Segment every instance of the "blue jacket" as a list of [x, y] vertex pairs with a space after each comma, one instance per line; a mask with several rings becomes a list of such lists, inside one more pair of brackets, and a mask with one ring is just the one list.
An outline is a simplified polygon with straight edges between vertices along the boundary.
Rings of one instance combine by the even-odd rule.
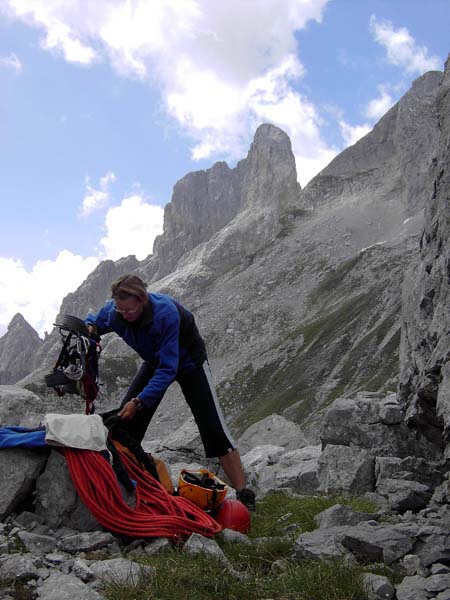
[[96, 325], [99, 335], [111, 332], [116, 333], [147, 362], [155, 368], [154, 373], [139, 397], [145, 405], [149, 407], [160, 400], [169, 386], [176, 378], [178, 374], [188, 373], [201, 365], [206, 359], [205, 346], [197, 328], [193, 315], [179, 303], [169, 296], [157, 293], [148, 293], [149, 302], [140, 318], [134, 323], [128, 322], [115, 309], [114, 300], [108, 301], [97, 314], [89, 314], [85, 323]]

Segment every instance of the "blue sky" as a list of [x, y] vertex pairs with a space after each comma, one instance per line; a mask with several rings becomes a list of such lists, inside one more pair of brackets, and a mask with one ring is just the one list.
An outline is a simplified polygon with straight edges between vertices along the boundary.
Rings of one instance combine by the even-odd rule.
[[0, 193], [2, 213], [0, 236], [0, 336], [16, 312], [21, 312], [41, 334], [50, 328], [63, 296], [75, 289], [102, 259], [134, 254], [140, 259], [151, 253], [154, 237], [162, 230], [163, 206], [170, 201], [173, 185], [188, 172], [209, 167], [217, 160], [225, 160], [232, 166], [245, 155], [259, 123], [273, 121], [289, 134], [296, 157], [299, 181], [303, 185], [338, 153], [367, 132], [422, 72], [442, 68], [450, 49], [450, 0], [237, 0], [96, 0], [0, 0]]

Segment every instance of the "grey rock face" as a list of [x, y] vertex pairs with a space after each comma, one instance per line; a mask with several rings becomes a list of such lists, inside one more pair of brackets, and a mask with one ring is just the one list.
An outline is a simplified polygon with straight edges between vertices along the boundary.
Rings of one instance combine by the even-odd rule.
[[171, 201], [165, 208], [164, 219], [164, 233], [155, 240], [153, 255], [150, 264], [157, 269], [154, 278], [158, 278], [171, 272], [180, 258], [199, 244], [208, 240], [235, 217], [242, 204], [242, 184], [237, 169], [230, 169], [225, 162], [217, 162], [211, 169], [189, 173], [175, 184]]
[[420, 252], [406, 276], [404, 286], [403, 323], [402, 330], [400, 387], [401, 399], [407, 410], [407, 418], [410, 425], [415, 427], [441, 448], [447, 444], [450, 421], [450, 395], [448, 355], [450, 322], [449, 308], [450, 294], [449, 289], [450, 257], [448, 241], [450, 233], [450, 215], [448, 207], [450, 184], [450, 63], [447, 59], [444, 77], [437, 93], [437, 106], [440, 128], [439, 141], [431, 175], [432, 179], [427, 195], [428, 200], [425, 217], [425, 227], [420, 243]]
[[198, 245], [209, 240], [218, 232], [233, 221], [239, 212], [254, 211], [266, 207], [272, 212], [279, 214], [281, 208], [296, 198], [300, 189], [296, 175], [295, 163], [289, 139], [284, 132], [272, 125], [265, 124], [260, 126], [256, 132], [254, 140], [246, 159], [240, 161], [235, 169], [231, 169], [223, 162], [216, 163], [211, 169], [188, 174], [175, 185], [171, 202], [165, 208], [163, 235], [155, 240], [154, 253], [148, 264], [144, 268], [155, 281], [173, 271], [179, 259]]
[[47, 463], [45, 469], [36, 481], [36, 514], [42, 517], [49, 526], [56, 527], [68, 527], [80, 531], [89, 531], [101, 527], [80, 499], [72, 482], [64, 456], [53, 449]]
[[351, 197], [361, 197], [368, 188], [373, 192], [373, 183], [377, 180], [381, 185], [368, 202], [375, 202], [376, 196], [387, 199], [395, 189], [398, 203], [410, 216], [423, 207], [422, 195], [428, 185], [427, 171], [435, 155], [439, 131], [436, 109], [436, 95], [442, 76], [442, 72], [429, 72], [416, 80], [411, 88], [395, 106], [377, 123], [372, 132], [336, 157], [302, 192], [301, 201], [307, 206], [328, 205], [335, 202], [347, 201]]
[[411, 433], [403, 422], [397, 418], [400, 411], [398, 403], [392, 401], [392, 394], [386, 398], [369, 394], [366, 398], [363, 391], [355, 399], [339, 398], [334, 402], [325, 414], [321, 437], [323, 444], [356, 445], [361, 448], [365, 448], [374, 456], [407, 456], [411, 454], [420, 454], [429, 455], [433, 453], [433, 447], [425, 442], [420, 443]]
[[0, 487], [0, 520], [18, 508], [22, 502], [26, 500], [34, 488], [35, 482], [47, 459], [47, 453], [38, 452], [26, 449], [3, 449], [0, 453], [0, 471], [2, 484]]
[[0, 386], [0, 424], [2, 427], [9, 426], [20, 426], [32, 428], [39, 426], [46, 412], [46, 408], [45, 404], [41, 398], [32, 392], [17, 386]]
[[36, 355], [38, 351], [43, 343], [38, 334], [28, 323], [20, 313], [14, 316], [9, 325], [7, 331], [0, 339], [0, 385], [11, 384], [15, 383], [29, 373], [35, 365]]

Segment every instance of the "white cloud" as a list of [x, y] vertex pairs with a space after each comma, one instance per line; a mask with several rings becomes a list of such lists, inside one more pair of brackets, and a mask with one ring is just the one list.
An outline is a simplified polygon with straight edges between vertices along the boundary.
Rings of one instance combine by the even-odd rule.
[[[335, 152], [321, 137], [320, 120], [312, 103], [294, 88], [305, 69], [296, 57], [297, 47], [295, 33], [312, 21], [320, 22], [328, 0], [246, 0], [229, 0], [225, 3], [202, 0], [98, 0], [94, 3], [87, 0], [70, 3], [59, 0], [4, 0], [10, 14], [45, 31], [44, 47], [59, 50], [67, 60], [90, 63], [97, 58], [109, 59], [119, 74], [146, 80], [160, 91], [166, 111], [193, 138], [192, 157], [196, 160], [215, 156], [233, 160], [241, 158], [258, 125], [264, 121], [270, 121], [284, 128], [291, 137], [294, 152], [299, 158], [299, 163], [312, 165]], [[90, 203], [104, 202], [104, 196], [92, 194]], [[300, 172], [299, 177], [302, 184], [309, 175]]]
[[45, 34], [41, 41], [41, 46], [46, 49], [61, 53], [67, 61], [82, 64], [91, 64], [97, 56], [94, 49], [82, 40], [90, 35], [86, 28], [95, 12], [95, 6], [89, 7], [90, 2], [77, 3], [73, 2], [62, 2], [58, 0], [5, 0], [0, 7], [0, 11], [17, 18], [30, 25], [44, 30]]
[[[55, 260], [39, 260], [29, 272], [19, 259], [0, 257], [0, 336], [4, 334], [8, 325], [15, 314], [20, 312], [42, 337], [45, 331], [51, 331], [62, 301], [67, 294], [74, 291], [103, 259], [116, 259], [133, 254], [140, 260], [151, 254], [155, 237], [162, 233], [164, 208], [146, 203], [141, 196], [137, 194], [124, 199], [120, 205], [110, 209], [105, 218], [106, 236], [99, 241], [102, 248], [100, 256], [84, 258], [67, 250], [61, 250]], [[100, 185], [106, 186], [115, 180], [114, 174], [109, 172], [100, 179]]]
[[46, 260], [38, 261], [31, 271], [27, 271], [20, 259], [0, 257], [0, 334], [4, 333], [13, 316], [19, 311], [25, 318], [41, 335], [52, 330], [54, 320], [58, 312], [63, 298], [70, 292], [74, 291], [97, 265], [99, 261], [96, 257], [84, 258], [67, 250], [62, 250], [54, 261]]
[[18, 73], [22, 72], [23, 66], [20, 60], [15, 53], [10, 53], [8, 56], [0, 57], [0, 68], [10, 69]]
[[120, 205], [109, 210], [105, 218], [106, 236], [101, 239], [100, 243], [103, 248], [104, 258], [115, 260], [133, 254], [140, 260], [151, 254], [155, 237], [162, 233], [164, 209], [160, 206], [148, 204], [137, 194], [124, 199]]
[[403, 27], [395, 29], [391, 21], [385, 20], [380, 20], [373, 14], [370, 19], [370, 30], [376, 41], [382, 45], [386, 49], [388, 61], [394, 65], [403, 68], [407, 73], [419, 75], [427, 71], [442, 69], [442, 61], [440, 57], [436, 56], [429, 56], [428, 50], [426, 46], [419, 46], [409, 32], [407, 28]]
[[389, 109], [394, 103], [394, 99], [383, 85], [378, 86], [379, 96], [371, 100], [366, 107], [364, 112], [365, 116], [373, 121], [379, 120]]
[[345, 142], [346, 147], [350, 146], [354, 144], [360, 139], [366, 135], [372, 129], [371, 125], [366, 123], [359, 125], [353, 126], [343, 120], [339, 120], [339, 124], [341, 131], [342, 136]]
[[100, 178], [99, 185], [100, 189], [93, 188], [90, 184], [90, 179], [86, 177], [86, 191], [79, 214], [83, 217], [87, 217], [93, 212], [102, 209], [107, 205], [109, 198], [109, 191], [108, 189], [110, 184], [116, 182], [116, 176], [111, 172], [107, 172], [104, 176]]

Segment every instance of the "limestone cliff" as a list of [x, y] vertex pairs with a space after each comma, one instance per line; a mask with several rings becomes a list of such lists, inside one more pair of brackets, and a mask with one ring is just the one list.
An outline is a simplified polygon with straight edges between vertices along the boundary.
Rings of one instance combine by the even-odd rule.
[[419, 429], [438, 446], [448, 445], [450, 438], [450, 291], [450, 207], [449, 203], [450, 191], [450, 60], [447, 60], [445, 74], [437, 94], [437, 106], [440, 137], [431, 173], [432, 181], [426, 193], [426, 209], [425, 226], [420, 241], [420, 250], [405, 279], [401, 355], [400, 391], [402, 399], [407, 407], [407, 418], [410, 425]]

